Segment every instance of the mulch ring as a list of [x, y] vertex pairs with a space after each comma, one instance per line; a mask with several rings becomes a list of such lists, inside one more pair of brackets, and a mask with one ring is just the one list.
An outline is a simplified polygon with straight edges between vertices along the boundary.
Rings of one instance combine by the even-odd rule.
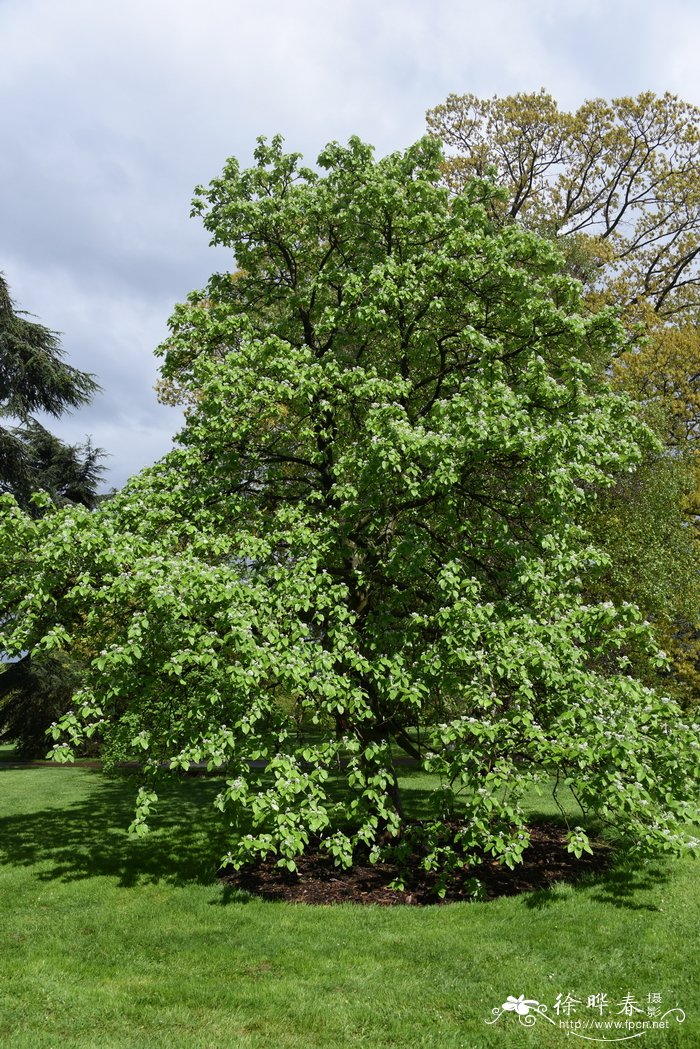
[[332, 904], [343, 903], [393, 905], [433, 905], [474, 899], [470, 880], [478, 878], [486, 900], [549, 889], [556, 881], [574, 882], [586, 875], [597, 874], [609, 869], [612, 863], [612, 849], [604, 843], [593, 841], [594, 855], [584, 854], [580, 859], [566, 851], [565, 830], [557, 826], [540, 825], [530, 827], [531, 841], [523, 856], [523, 862], [513, 871], [489, 857], [455, 875], [442, 900], [435, 893], [435, 875], [421, 869], [418, 856], [405, 879], [406, 888], [403, 892], [389, 887], [398, 874], [398, 867], [389, 863], [373, 864], [361, 859], [348, 870], [338, 869], [326, 852], [310, 852], [297, 861], [298, 874], [278, 867], [272, 857], [236, 872], [221, 870], [218, 877], [227, 886], [241, 889], [265, 899], [308, 904]]

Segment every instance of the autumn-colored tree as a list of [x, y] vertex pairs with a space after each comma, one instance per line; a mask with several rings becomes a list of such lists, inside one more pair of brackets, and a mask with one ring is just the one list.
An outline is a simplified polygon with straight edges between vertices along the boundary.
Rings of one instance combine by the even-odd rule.
[[590, 293], [598, 292], [630, 312], [643, 302], [667, 320], [700, 316], [700, 109], [667, 93], [660, 97], [648, 92], [607, 102], [601, 99], [587, 101], [574, 113], [562, 112], [549, 94], [542, 92], [481, 100], [472, 94], [454, 95], [428, 113], [428, 128], [452, 151], [445, 165], [445, 178], [454, 189], [463, 186], [469, 179], [488, 175], [507, 191], [498, 206], [505, 216], [558, 240]]

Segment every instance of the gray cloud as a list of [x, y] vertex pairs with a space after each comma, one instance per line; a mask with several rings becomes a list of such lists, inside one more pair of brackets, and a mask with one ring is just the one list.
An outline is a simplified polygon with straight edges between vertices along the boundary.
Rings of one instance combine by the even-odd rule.
[[6, 0], [0, 6], [1, 65], [0, 260], [16, 299], [48, 326], [63, 331], [63, 345], [73, 363], [96, 373], [105, 391], [92, 406], [52, 427], [71, 441], [87, 433], [109, 451], [112, 485], [166, 451], [180, 415], [157, 404], [152, 388], [157, 374], [152, 350], [164, 336], [171, 307], [218, 268], [233, 264], [224, 252], [209, 250], [204, 232], [187, 216], [194, 184], [214, 178], [229, 154], [249, 160], [256, 135], [282, 131], [289, 145], [313, 158], [326, 141], [358, 133], [384, 151], [407, 145], [424, 131], [424, 111], [453, 91], [492, 94], [547, 87], [566, 106], [575, 106], [585, 97], [671, 88], [693, 101], [700, 97], [695, 54], [700, 24], [691, 2], [668, 2], [661, 16], [652, 4], [595, 0], [493, 0], [489, 3], [409, 0], [300, 0], [293, 5], [274, 0], [254, 6], [237, 0], [154, 0], [95, 5], [85, 0]]

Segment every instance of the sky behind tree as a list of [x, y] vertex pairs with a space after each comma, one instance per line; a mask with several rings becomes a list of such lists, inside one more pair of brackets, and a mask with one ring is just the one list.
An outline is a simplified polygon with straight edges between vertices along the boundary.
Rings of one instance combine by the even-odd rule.
[[229, 254], [208, 247], [206, 233], [188, 211], [194, 187], [218, 175], [228, 155], [249, 163], [257, 135], [283, 133], [288, 149], [302, 151], [311, 163], [325, 142], [357, 134], [383, 153], [408, 145], [425, 131], [424, 113], [452, 92], [488, 95], [547, 89], [564, 108], [574, 108], [586, 98], [669, 91], [700, 105], [700, 8], [691, 0], [669, 0], [664, 7], [648, 0], [492, 0], [488, 3], [408, 0], [300, 0], [292, 5], [273, 0], [254, 5], [236, 0], [123, 0], [98, 5], [88, 0], [0, 0], [0, 92], [4, 103], [0, 110], [0, 262], [17, 305], [60, 333], [71, 364], [95, 373], [104, 391], [92, 405], [50, 427], [72, 443], [88, 434], [110, 454], [107, 484], [117, 486], [167, 450], [181, 420], [177, 410], [158, 405], [153, 387], [158, 372], [153, 350], [165, 336], [172, 307], [217, 270], [235, 266]]

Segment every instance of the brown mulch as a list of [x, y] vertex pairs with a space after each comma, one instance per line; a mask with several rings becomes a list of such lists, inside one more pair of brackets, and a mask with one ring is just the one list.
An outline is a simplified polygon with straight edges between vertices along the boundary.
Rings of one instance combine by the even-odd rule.
[[298, 874], [276, 866], [272, 857], [237, 872], [219, 871], [220, 881], [232, 888], [239, 888], [265, 899], [308, 904], [332, 904], [343, 903], [391, 905], [423, 905], [455, 902], [474, 899], [468, 881], [478, 877], [487, 900], [547, 889], [558, 881], [574, 882], [585, 875], [601, 873], [611, 867], [612, 853], [610, 847], [600, 842], [593, 842], [594, 855], [585, 854], [579, 859], [567, 852], [562, 828], [546, 825], [530, 827], [531, 842], [523, 856], [523, 861], [514, 871], [487, 857], [455, 876], [442, 900], [434, 894], [435, 876], [422, 870], [417, 859], [409, 869], [404, 892], [389, 888], [399, 869], [393, 864], [374, 864], [360, 860], [348, 870], [338, 869], [326, 852], [310, 852], [297, 861]]

